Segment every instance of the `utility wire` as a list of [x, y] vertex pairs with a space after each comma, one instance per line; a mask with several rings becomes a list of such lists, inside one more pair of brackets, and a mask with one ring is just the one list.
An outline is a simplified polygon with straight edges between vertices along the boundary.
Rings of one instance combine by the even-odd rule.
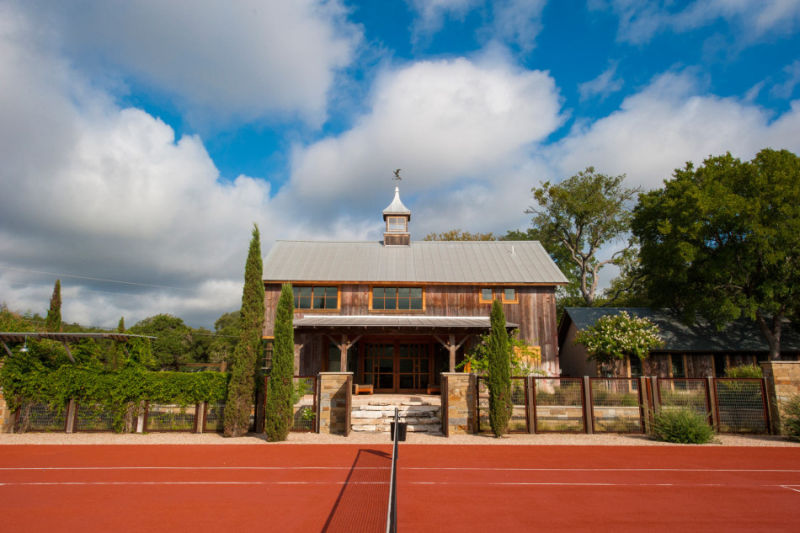
[[71, 278], [102, 282], [144, 287], [168, 289], [171, 289], [183, 291], [194, 291], [195, 289], [155, 284], [151, 284], [101, 278], [71, 274], [57, 273], [26, 268], [13, 267], [6, 265], [0, 265], [0, 268], [17, 271], [34, 273], [55, 276], [59, 278]]

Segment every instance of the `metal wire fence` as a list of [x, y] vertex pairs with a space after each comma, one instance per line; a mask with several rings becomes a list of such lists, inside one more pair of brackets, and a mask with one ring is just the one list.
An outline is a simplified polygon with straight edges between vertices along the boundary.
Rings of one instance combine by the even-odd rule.
[[658, 403], [662, 409], [676, 409], [687, 408], [708, 417], [712, 414], [708, 386], [708, 380], [703, 378], [656, 378], [656, 388], [658, 396]]
[[763, 433], [768, 432], [769, 424], [763, 381], [759, 379], [734, 378], [715, 378], [715, 392], [719, 423], [719, 431], [727, 433]]
[[24, 432], [29, 431], [36, 432], [54, 432], [65, 431], [66, 425], [66, 408], [53, 408], [47, 404], [26, 402], [20, 409], [18, 413], [17, 426], [17, 432]]
[[534, 424], [536, 432], [586, 432], [585, 419], [583, 378], [543, 378], [535, 377], [533, 381]]
[[224, 428], [224, 403], [205, 403], [205, 411], [203, 431], [206, 432], [223, 432]]
[[183, 407], [175, 404], [149, 404], [145, 416], [145, 431], [150, 432], [162, 432], [177, 431], [190, 432], [196, 430], [196, 406], [192, 405]]
[[316, 376], [295, 376], [293, 380], [294, 385], [293, 404], [293, 422], [292, 431], [299, 432], [311, 432], [315, 430], [316, 407]]
[[86, 432], [100, 432], [113, 430], [113, 412], [108, 406], [100, 404], [77, 404], [75, 415], [74, 430]]
[[640, 433], [644, 432], [642, 405], [642, 398], [638, 378], [590, 378], [590, 395], [592, 410], [592, 417], [593, 431], [599, 432]]
[[[529, 431], [528, 422], [528, 393], [526, 383], [526, 377], [511, 377], [511, 392], [512, 410], [507, 432], [510, 433], [526, 433]], [[476, 415], [478, 432], [487, 432], [491, 431], [491, 426], [489, 418], [489, 391], [487, 377], [478, 376], [477, 380]]]

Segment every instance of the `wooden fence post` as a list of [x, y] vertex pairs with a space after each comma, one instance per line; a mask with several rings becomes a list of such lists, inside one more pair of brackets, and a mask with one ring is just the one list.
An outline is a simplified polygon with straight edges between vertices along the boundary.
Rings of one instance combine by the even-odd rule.
[[591, 395], [591, 384], [589, 376], [583, 376], [583, 396], [585, 424], [585, 429], [587, 434], [593, 434], [593, 426], [594, 416]]
[[76, 403], [74, 399], [70, 399], [67, 404], [66, 408], [65, 419], [65, 433], [73, 433], [75, 428]]

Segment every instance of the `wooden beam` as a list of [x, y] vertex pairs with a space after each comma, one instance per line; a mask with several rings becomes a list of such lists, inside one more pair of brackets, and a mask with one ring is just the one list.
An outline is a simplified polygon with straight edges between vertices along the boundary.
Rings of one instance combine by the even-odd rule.
[[448, 348], [450, 348], [449, 347], [448, 343], [442, 340], [439, 336], [434, 334], [433, 336], [443, 347]]
[[449, 372], [455, 372], [455, 366], [456, 354], [457, 348], [455, 344], [455, 335], [451, 333], [448, 338], [449, 342], [448, 344], [449, 352]]
[[75, 360], [72, 354], [68, 344], [66, 341], [62, 341], [62, 343], [66, 351], [67, 355], [71, 362], [75, 363]]
[[12, 353], [10, 349], [6, 343], [4, 342], [6, 341], [0, 341], [0, 342], [8, 355], [12, 357]]

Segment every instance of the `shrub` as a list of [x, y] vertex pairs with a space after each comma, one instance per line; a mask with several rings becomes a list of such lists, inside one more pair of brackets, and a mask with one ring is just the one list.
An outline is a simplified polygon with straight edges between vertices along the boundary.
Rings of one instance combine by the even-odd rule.
[[277, 306], [274, 329], [274, 338], [273, 361], [266, 398], [265, 423], [265, 432], [269, 440], [273, 442], [286, 440], [293, 423], [293, 397], [295, 390], [293, 381], [294, 365], [293, 306], [293, 293], [291, 285], [283, 284]]
[[711, 441], [714, 435], [713, 429], [708, 423], [706, 415], [697, 412], [691, 409], [681, 408], [679, 409], [663, 409], [655, 414], [652, 435], [654, 439], [667, 442], [687, 444], [703, 444]]
[[785, 410], [786, 415], [784, 423], [784, 430], [791, 439], [800, 441], [800, 395], [794, 395], [787, 404]]
[[725, 373], [725, 377], [730, 378], [763, 378], [762, 369], [754, 364], [749, 364], [726, 368]]
[[509, 343], [506, 329], [506, 321], [500, 301], [494, 300], [490, 316], [491, 331], [488, 341], [488, 376], [489, 398], [489, 417], [492, 431], [496, 437], [503, 436], [507, 430], [513, 407], [511, 393], [511, 369]]

